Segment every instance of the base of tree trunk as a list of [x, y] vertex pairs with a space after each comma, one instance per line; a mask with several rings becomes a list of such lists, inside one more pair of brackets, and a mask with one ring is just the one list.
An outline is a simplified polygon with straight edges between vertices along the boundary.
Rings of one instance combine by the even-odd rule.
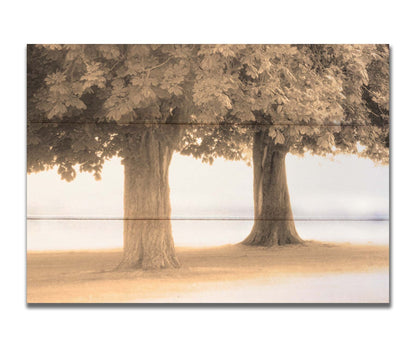
[[124, 224], [124, 247], [122, 260], [117, 269], [133, 269], [154, 270], [170, 268], [179, 268], [180, 264], [176, 256], [171, 230], [171, 225], [170, 220], [126, 220]]
[[123, 259], [119, 265], [117, 266], [115, 270], [156, 270], [174, 268], [180, 268], [180, 263], [175, 255], [164, 255], [153, 260], [148, 259], [143, 262], [131, 261], [127, 259]]
[[259, 246], [270, 247], [278, 245], [297, 244], [303, 243], [303, 241], [298, 235], [293, 221], [266, 221], [256, 220], [251, 232], [247, 238], [241, 244], [252, 246]]

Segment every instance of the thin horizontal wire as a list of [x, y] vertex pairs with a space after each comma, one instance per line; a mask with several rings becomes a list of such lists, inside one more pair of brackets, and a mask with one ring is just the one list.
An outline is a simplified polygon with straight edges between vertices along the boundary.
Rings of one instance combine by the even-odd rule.
[[130, 122], [119, 122], [115, 123], [95, 122], [90, 121], [76, 122], [53, 121], [28, 121], [28, 123], [33, 124], [91, 124], [108, 126], [123, 125], [137, 125], [150, 126], [169, 125], [192, 126], [229, 126], [233, 125], [238, 126], [254, 127], [261, 126], [288, 126], [311, 127], [328, 127], [361, 126], [389, 126], [389, 123], [385, 123], [377, 125], [373, 124], [361, 124], [357, 123], [353, 124], [311, 124], [289, 123], [272, 123], [274, 124], [260, 123], [252, 124], [233, 122], [209, 123], [160, 123], [154, 122], [150, 123]]
[[165, 220], [180, 221], [244, 221], [254, 221], [258, 220], [267, 221], [389, 221], [389, 218], [294, 218], [290, 219], [284, 218], [281, 219], [277, 218], [251, 218], [237, 217], [215, 218], [170, 218], [132, 218], [110, 217], [107, 218], [101, 217], [39, 217], [29, 216], [26, 220], [34, 220], [39, 221], [43, 220], [66, 221], [122, 221], [126, 220], [147, 221], [161, 221]]

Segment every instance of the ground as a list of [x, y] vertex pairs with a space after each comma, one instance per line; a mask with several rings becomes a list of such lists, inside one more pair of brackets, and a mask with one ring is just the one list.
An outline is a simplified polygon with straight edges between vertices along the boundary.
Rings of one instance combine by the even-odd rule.
[[114, 271], [122, 256], [121, 250], [112, 250], [61, 252], [27, 252], [27, 303], [148, 303], [152, 302], [167, 303], [180, 302], [184, 303], [213, 302], [273, 302], [277, 303], [298, 302], [368, 302], [387, 303], [389, 299], [389, 246], [338, 244], [322, 243], [309, 241], [301, 245], [277, 246], [270, 248], [230, 245], [212, 248], [177, 248], [177, 255], [182, 265], [180, 269], [153, 271], [132, 270], [128, 271]]

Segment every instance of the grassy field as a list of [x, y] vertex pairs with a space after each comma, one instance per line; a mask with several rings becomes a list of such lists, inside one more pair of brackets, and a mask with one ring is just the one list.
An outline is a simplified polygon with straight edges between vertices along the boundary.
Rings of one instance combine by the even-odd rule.
[[118, 303], [131, 302], [144, 303], [157, 302], [167, 303], [180, 302], [184, 303], [207, 302], [273, 302], [277, 303], [298, 302], [389, 302], [389, 250], [387, 246], [320, 243], [311, 241], [301, 245], [267, 248], [233, 245], [211, 248], [177, 248], [177, 254], [182, 265], [180, 269], [173, 269], [158, 271], [133, 270], [120, 272], [114, 270], [121, 258], [121, 250], [101, 250], [64, 252], [27, 252], [27, 303]]

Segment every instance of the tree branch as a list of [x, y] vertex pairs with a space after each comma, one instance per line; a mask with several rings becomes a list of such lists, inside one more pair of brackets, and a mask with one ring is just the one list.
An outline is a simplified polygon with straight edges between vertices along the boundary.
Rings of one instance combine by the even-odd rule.
[[163, 66], [164, 65], [168, 63], [172, 58], [173, 57], [169, 57], [167, 60], [160, 64], [150, 68], [144, 70], [143, 72], [147, 72], [150, 73], [151, 71]]

